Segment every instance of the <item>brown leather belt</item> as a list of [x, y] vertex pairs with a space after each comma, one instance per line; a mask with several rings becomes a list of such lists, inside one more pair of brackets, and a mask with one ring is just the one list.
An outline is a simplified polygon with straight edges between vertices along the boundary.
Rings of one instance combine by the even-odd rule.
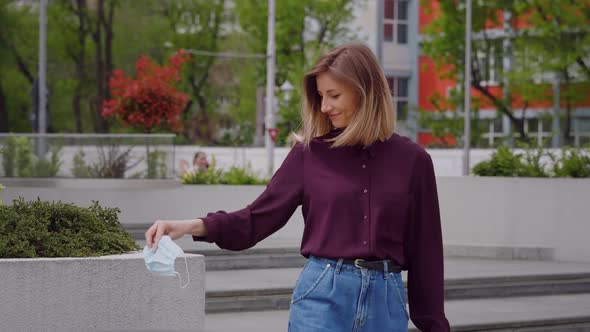
[[343, 263], [346, 264], [352, 265], [358, 268], [363, 268], [373, 270], [385, 271], [385, 266], [387, 263], [387, 271], [390, 272], [398, 273], [402, 271], [402, 268], [398, 265], [394, 263], [389, 260], [379, 261], [366, 261], [362, 259], [343, 259]]

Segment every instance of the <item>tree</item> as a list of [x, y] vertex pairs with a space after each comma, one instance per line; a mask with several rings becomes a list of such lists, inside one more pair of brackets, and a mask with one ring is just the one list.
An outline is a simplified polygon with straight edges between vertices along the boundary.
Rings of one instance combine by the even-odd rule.
[[[479, 96], [492, 105], [502, 114], [508, 117], [521, 138], [525, 140], [524, 119], [516, 117], [512, 107], [515, 98], [520, 98], [521, 106], [525, 111], [530, 102], [544, 100], [552, 97], [548, 86], [535, 82], [534, 77], [541, 77], [547, 72], [561, 71], [566, 78], [562, 87], [565, 100], [574, 96], [570, 90], [572, 81], [567, 78], [569, 72], [582, 70], [587, 73], [587, 65], [583, 56], [589, 52], [588, 24], [590, 6], [589, 2], [561, 1], [558, 6], [554, 1], [534, 0], [520, 1], [500, 0], [472, 1], [473, 33], [474, 37], [471, 60], [471, 87], [477, 91]], [[433, 59], [440, 68], [451, 68], [442, 75], [446, 78], [458, 79], [464, 75], [465, 4], [461, 0], [458, 7], [455, 1], [445, 0], [437, 2], [422, 1], [422, 5], [430, 5], [439, 6], [440, 16], [425, 29], [425, 37], [422, 45], [424, 53]], [[511, 13], [511, 26], [525, 26], [515, 30], [512, 34], [505, 36], [488, 33], [486, 29], [492, 27], [502, 29], [501, 18], [502, 10]], [[488, 79], [489, 72], [494, 72], [499, 75], [497, 80], [501, 89], [509, 83], [511, 92], [503, 96], [495, 92], [493, 88], [481, 84]], [[502, 66], [503, 55], [512, 56], [516, 62], [512, 70], [506, 72]], [[511, 48], [504, 49], [503, 41], [507, 38], [511, 40]]]
[[37, 46], [38, 37], [35, 27], [37, 22], [29, 7], [25, 6], [20, 7], [16, 5], [16, 1], [10, 0], [0, 0], [0, 22], [2, 22], [2, 29], [0, 29], [0, 132], [20, 130], [27, 130], [31, 127], [28, 122], [28, 117], [31, 103], [28, 92], [35, 79], [35, 67], [37, 55]]
[[[158, 10], [168, 23], [168, 29], [165, 33], [168, 38], [167, 43], [169, 47], [177, 49], [189, 49], [214, 53], [219, 51], [220, 40], [224, 37], [222, 33], [222, 25], [226, 23], [225, 18], [225, 0], [168, 0], [161, 2]], [[199, 141], [210, 144], [213, 140], [213, 121], [212, 117], [217, 105], [217, 95], [215, 89], [210, 80], [211, 71], [216, 62], [217, 57], [197, 54], [187, 66], [184, 84], [190, 92], [191, 98], [183, 115], [183, 120], [185, 124], [184, 135], [189, 141]]]
[[[590, 30], [587, 26], [590, 22], [590, 1], [563, 1], [558, 3], [538, 0], [518, 1], [515, 7], [515, 11], [520, 19], [528, 26], [534, 28], [525, 30], [517, 40], [517, 51], [522, 53], [523, 64], [533, 68], [537, 75], [548, 74], [559, 77], [561, 82], [560, 104], [564, 102], [566, 111], [564, 125], [562, 129], [563, 140], [566, 145], [572, 145], [571, 126], [572, 109], [574, 104], [585, 101], [590, 93], [590, 61], [587, 56], [590, 52]], [[545, 89], [538, 89], [544, 92], [539, 98], [551, 98], [550, 87], [546, 86]], [[517, 73], [513, 73], [512, 78], [523, 78]]]
[[[283, 144], [290, 131], [296, 131], [301, 122], [300, 111], [301, 82], [304, 74], [317, 59], [319, 55], [330, 49], [339, 43], [353, 39], [354, 35], [347, 24], [353, 19], [353, 8], [359, 2], [352, 0], [318, 1], [311, 0], [279, 1], [276, 5], [276, 75], [275, 86], [279, 87], [288, 80], [296, 89], [290, 93], [289, 101], [284, 99], [280, 102], [281, 108], [278, 112], [282, 119], [278, 124], [281, 129], [278, 142]], [[244, 40], [250, 53], [266, 54], [268, 12], [267, 1], [236, 0], [234, 12], [241, 28], [245, 32]], [[252, 98], [256, 95], [255, 90], [257, 86], [264, 86], [266, 74], [266, 61], [260, 61], [253, 64], [257, 70], [256, 81], [239, 82], [242, 84], [247, 84], [251, 87], [248, 95], [241, 95], [240, 99]]]
[[63, 50], [65, 57], [74, 63], [74, 87], [71, 104], [73, 113], [75, 132], [83, 133], [82, 118], [83, 90], [88, 84], [89, 75], [87, 66], [88, 60], [87, 49], [88, 51], [88, 40], [91, 32], [89, 10], [88, 5], [86, 0], [60, 0], [50, 7], [50, 16], [53, 22], [57, 24], [59, 31], [62, 37], [59, 49]]
[[91, 19], [90, 30], [92, 40], [93, 40], [95, 49], [96, 91], [95, 102], [91, 105], [95, 108], [96, 119], [95, 128], [96, 132], [105, 133], [109, 131], [109, 127], [108, 122], [101, 116], [103, 102], [110, 99], [110, 92], [108, 85], [114, 66], [113, 59], [113, 46], [115, 9], [120, 6], [119, 0], [97, 0], [95, 4], [96, 6], [96, 12]]
[[183, 51], [179, 51], [170, 57], [167, 65], [159, 66], [146, 56], [142, 56], [136, 63], [136, 77], [125, 77], [122, 70], [115, 70], [109, 84], [113, 98], [104, 102], [101, 115], [105, 117], [116, 116], [126, 124], [140, 129], [148, 134], [159, 127], [177, 131], [181, 129], [182, 125], [180, 118], [188, 99], [187, 95], [178, 91], [175, 86], [181, 79], [182, 65], [191, 58]]

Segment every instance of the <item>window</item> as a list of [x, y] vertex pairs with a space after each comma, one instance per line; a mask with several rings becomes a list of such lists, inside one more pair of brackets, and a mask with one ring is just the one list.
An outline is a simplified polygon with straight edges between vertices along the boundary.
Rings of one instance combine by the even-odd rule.
[[502, 45], [497, 42], [477, 44], [475, 63], [474, 64], [474, 69], [478, 71], [481, 76], [480, 84], [483, 86], [498, 86], [502, 79], [503, 67], [503, 63]]
[[[481, 119], [482, 124], [487, 124], [488, 128], [483, 130], [481, 135], [481, 139], [477, 141], [476, 146], [482, 148], [497, 147], [506, 137], [503, 127], [503, 119], [501, 115], [493, 119]], [[524, 120], [524, 129], [528, 137], [536, 139], [538, 145], [541, 146], [545, 140], [552, 137], [551, 128], [551, 119], [539, 117], [537, 118], [529, 118]], [[512, 133], [517, 137], [517, 133]]]
[[407, 44], [408, 40], [408, 0], [384, 0], [383, 27], [383, 38], [385, 42], [394, 42], [398, 44]]
[[388, 76], [387, 80], [392, 96], [394, 107], [396, 114], [396, 119], [399, 121], [406, 121], [408, 117], [408, 110], [409, 78], [405, 77], [398, 77]]

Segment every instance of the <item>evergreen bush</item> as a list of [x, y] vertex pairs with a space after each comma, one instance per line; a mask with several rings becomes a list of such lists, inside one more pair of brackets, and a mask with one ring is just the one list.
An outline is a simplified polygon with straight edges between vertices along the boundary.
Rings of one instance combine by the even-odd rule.
[[61, 202], [29, 201], [20, 198], [14, 200], [12, 205], [0, 205], [0, 258], [70, 257], [81, 257], [120, 254], [140, 249], [129, 233], [122, 229], [118, 219], [119, 208], [103, 208], [95, 201], [88, 209]]

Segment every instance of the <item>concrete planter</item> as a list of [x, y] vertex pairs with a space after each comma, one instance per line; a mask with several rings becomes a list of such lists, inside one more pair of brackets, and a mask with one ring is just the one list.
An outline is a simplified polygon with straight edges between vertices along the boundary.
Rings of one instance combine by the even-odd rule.
[[[583, 246], [590, 231], [588, 200], [590, 196], [590, 179], [550, 179], [483, 177], [437, 177], [446, 253], [451, 256], [474, 256], [513, 259], [530, 259], [580, 261], [590, 262], [590, 251]], [[220, 210], [231, 211], [241, 209], [254, 200], [264, 190], [265, 186], [223, 186], [185, 185], [172, 181], [126, 180], [48, 180], [41, 186], [29, 181], [30, 186], [17, 182], [23, 180], [1, 179], [7, 188], [0, 194], [6, 205], [20, 195], [28, 199], [59, 200], [83, 206], [89, 206], [92, 200], [98, 200], [102, 205], [121, 208], [121, 222], [127, 229], [134, 230], [138, 240], [153, 221], [160, 219], [185, 219], [203, 216], [208, 212]], [[286, 226], [257, 246], [298, 247], [303, 228], [303, 219], [298, 209]], [[214, 247], [208, 244], [186, 241], [184, 248], [200, 249]]]
[[[2, 315], [0, 322], [0, 331], [127, 331], [131, 330], [152, 331], [202, 331], [204, 327], [204, 292], [205, 270], [204, 257], [199, 255], [187, 255], [191, 284], [182, 290], [178, 278], [156, 276], [147, 271], [140, 253], [128, 254], [89, 258], [0, 259], [0, 311]], [[183, 257], [176, 260], [176, 268], [186, 281], [186, 273]]]

